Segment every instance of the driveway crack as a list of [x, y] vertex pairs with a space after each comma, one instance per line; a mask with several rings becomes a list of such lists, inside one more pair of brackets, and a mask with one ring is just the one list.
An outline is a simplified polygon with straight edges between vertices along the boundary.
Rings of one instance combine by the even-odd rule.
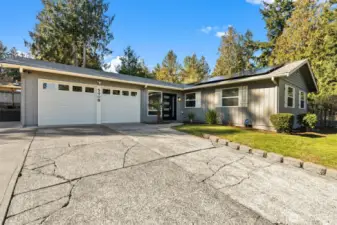
[[131, 146], [125, 151], [123, 159], [123, 168], [125, 168], [126, 157], [129, 151], [137, 145], [139, 144], [137, 143]]
[[226, 163], [221, 166], [215, 171], [213, 172], [211, 176], [207, 177], [200, 182], [205, 182], [207, 180], [212, 178], [213, 177], [221, 170], [225, 167], [233, 164], [234, 163], [235, 163], [245, 158], [247, 156], [244, 156], [240, 157], [240, 158], [229, 163]]

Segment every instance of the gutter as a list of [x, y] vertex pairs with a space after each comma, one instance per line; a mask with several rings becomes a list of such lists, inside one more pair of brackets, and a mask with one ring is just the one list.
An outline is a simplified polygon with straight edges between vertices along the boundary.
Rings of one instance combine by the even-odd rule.
[[0, 63], [0, 67], [7, 68], [11, 68], [18, 69], [23, 72], [23, 70], [28, 70], [42, 72], [51, 73], [55, 74], [72, 76], [85, 78], [99, 80], [112, 81], [120, 83], [134, 84], [137, 85], [144, 86], [144, 85], [153, 87], [162, 88], [181, 91], [185, 89], [177, 87], [172, 87], [161, 85], [151, 84], [140, 82], [121, 80], [113, 78], [103, 77], [97, 77], [90, 75], [78, 73], [61, 71], [57, 70], [50, 69], [46, 69], [35, 67], [26, 66], [22, 66], [4, 63], [2, 63], [1, 65]]

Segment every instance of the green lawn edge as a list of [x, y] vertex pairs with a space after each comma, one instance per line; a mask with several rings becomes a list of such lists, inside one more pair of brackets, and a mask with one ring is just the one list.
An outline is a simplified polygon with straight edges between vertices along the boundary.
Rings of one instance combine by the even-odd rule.
[[241, 128], [219, 125], [191, 125], [188, 124], [184, 125], [173, 127], [173, 128], [179, 131], [201, 137], [205, 133], [218, 136], [220, 138], [222, 138], [258, 149], [264, 150], [264, 151], [277, 153], [286, 156], [297, 158], [305, 161], [320, 164], [332, 168], [337, 169], [337, 133], [325, 134], [309, 132], [311, 133], [303, 133], [295, 135], [283, 134], [272, 132]]

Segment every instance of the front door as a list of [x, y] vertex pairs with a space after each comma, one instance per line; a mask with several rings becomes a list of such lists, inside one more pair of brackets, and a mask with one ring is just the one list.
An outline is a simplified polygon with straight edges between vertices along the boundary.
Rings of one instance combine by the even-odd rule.
[[176, 120], [176, 94], [173, 94], [163, 93], [163, 105], [162, 110], [163, 120]]

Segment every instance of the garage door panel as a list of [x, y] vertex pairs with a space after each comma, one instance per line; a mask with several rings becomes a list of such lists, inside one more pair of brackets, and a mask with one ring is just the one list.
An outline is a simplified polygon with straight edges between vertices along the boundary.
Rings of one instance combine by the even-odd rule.
[[96, 98], [95, 93], [77, 92], [73, 92], [70, 85], [69, 91], [58, 90], [58, 84], [55, 84], [55, 87], [48, 89], [43, 89], [43, 81], [39, 81], [38, 106], [38, 125], [56, 125], [79, 124], [96, 124]]
[[102, 95], [101, 107], [102, 117], [102, 123], [136, 123], [140, 122], [140, 90], [131, 90], [138, 93], [136, 96], [111, 95]]

